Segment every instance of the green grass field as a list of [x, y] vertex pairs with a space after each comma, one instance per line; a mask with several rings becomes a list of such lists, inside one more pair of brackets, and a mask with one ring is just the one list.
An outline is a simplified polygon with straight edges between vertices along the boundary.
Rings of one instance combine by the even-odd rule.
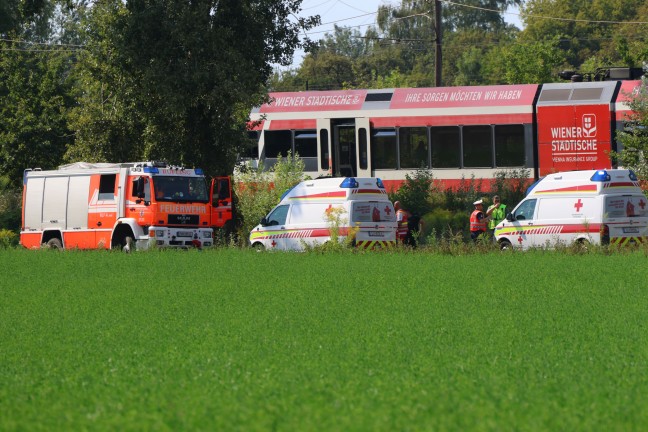
[[210, 251], [174, 251], [137, 253], [1, 250], [0, 309], [0, 430], [229, 430], [338, 431], [372, 430], [548, 430], [647, 430], [648, 426], [648, 290], [645, 253], [570, 255], [556, 252], [498, 253], [457, 256], [416, 253], [321, 254], [269, 253], [225, 249]]

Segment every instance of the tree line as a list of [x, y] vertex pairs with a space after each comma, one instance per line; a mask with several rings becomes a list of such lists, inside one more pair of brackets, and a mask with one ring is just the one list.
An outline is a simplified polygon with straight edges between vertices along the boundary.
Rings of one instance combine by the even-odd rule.
[[[376, 25], [362, 32], [340, 26], [316, 43], [301, 36], [320, 23], [319, 16], [297, 19], [303, 0], [195, 0], [187, 3], [173, 0], [0, 0], [0, 173], [15, 187], [20, 185], [23, 169], [33, 167], [50, 169], [66, 162], [160, 160], [204, 168], [209, 175], [229, 174], [247, 144], [246, 127], [250, 108], [267, 100], [267, 91], [340, 88], [433, 87], [435, 54], [434, 0], [407, 0], [378, 7]], [[539, 83], [557, 80], [557, 72], [565, 68], [588, 72], [602, 66], [639, 66], [648, 56], [647, 31], [648, 3], [637, 0], [442, 0], [443, 59], [443, 86], [513, 83]], [[510, 6], [519, 6], [524, 30], [507, 23], [503, 15]], [[276, 67], [290, 65], [295, 49], [305, 47], [308, 53], [300, 67], [286, 70]]]

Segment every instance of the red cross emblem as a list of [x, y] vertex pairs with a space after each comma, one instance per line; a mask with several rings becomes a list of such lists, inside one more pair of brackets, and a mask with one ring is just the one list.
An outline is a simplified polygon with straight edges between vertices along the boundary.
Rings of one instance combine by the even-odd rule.
[[330, 214], [333, 209], [332, 204], [329, 204], [328, 208], [325, 210], [326, 214]]
[[643, 201], [645, 200], [640, 200], [639, 205], [643, 211], [644, 207], [645, 209], [646, 203]]
[[517, 240], [521, 246], [521, 243], [522, 245], [523, 240], [522, 236], [520, 235]]
[[582, 204], [580, 197], [577, 202], [574, 205], [575, 208], [578, 213], [583, 206], [583, 202]]
[[391, 210], [387, 205], [384, 210], [387, 215], [390, 215], [391, 211]]
[[273, 240], [271, 244], [271, 245], [273, 248], [276, 247], [277, 243]]

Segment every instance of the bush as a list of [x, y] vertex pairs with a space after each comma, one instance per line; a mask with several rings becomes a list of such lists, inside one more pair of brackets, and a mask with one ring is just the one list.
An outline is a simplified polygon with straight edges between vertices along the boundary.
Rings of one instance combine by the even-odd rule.
[[285, 159], [280, 156], [272, 171], [267, 171], [261, 161], [258, 167], [243, 170], [236, 174], [234, 184], [234, 190], [237, 202], [237, 214], [239, 221], [238, 231], [241, 244], [246, 245], [250, 232], [269, 211], [280, 202], [283, 193], [303, 180], [304, 163], [297, 154], [293, 157], [289, 151]]
[[10, 230], [4, 229], [0, 229], [0, 249], [6, 249], [16, 247], [19, 243], [19, 235], [15, 232]]

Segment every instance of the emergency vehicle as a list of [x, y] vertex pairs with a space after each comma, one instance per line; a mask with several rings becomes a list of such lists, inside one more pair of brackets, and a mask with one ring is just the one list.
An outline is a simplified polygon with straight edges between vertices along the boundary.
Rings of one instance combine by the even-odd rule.
[[334, 209], [341, 209], [339, 235], [341, 240], [353, 234], [355, 247], [366, 249], [381, 247], [390, 247], [395, 244], [397, 223], [394, 208], [380, 179], [376, 178], [349, 178], [325, 178], [305, 181], [300, 183], [285, 193], [280, 203], [251, 231], [249, 239], [251, 245], [258, 249], [281, 250], [302, 250], [307, 247], [323, 244], [331, 240], [332, 219], [335, 219]]
[[550, 174], [532, 185], [525, 198], [495, 229], [494, 236], [503, 250], [512, 247], [526, 249], [533, 247], [553, 247], [559, 244], [569, 245], [575, 243], [601, 245], [599, 244], [621, 245], [642, 243], [648, 240], [648, 202], [640, 187], [637, 177], [631, 170], [621, 169], [575, 171]]
[[112, 163], [90, 163], [80, 162], [63, 166], [56, 170], [27, 169], [24, 174], [22, 225], [20, 243], [27, 248], [46, 246], [53, 248], [103, 249], [121, 248], [127, 251], [152, 247], [208, 247], [213, 245], [213, 228], [225, 225], [232, 218], [231, 192], [228, 178], [216, 178], [209, 186], [201, 169], [188, 169], [159, 162]]

